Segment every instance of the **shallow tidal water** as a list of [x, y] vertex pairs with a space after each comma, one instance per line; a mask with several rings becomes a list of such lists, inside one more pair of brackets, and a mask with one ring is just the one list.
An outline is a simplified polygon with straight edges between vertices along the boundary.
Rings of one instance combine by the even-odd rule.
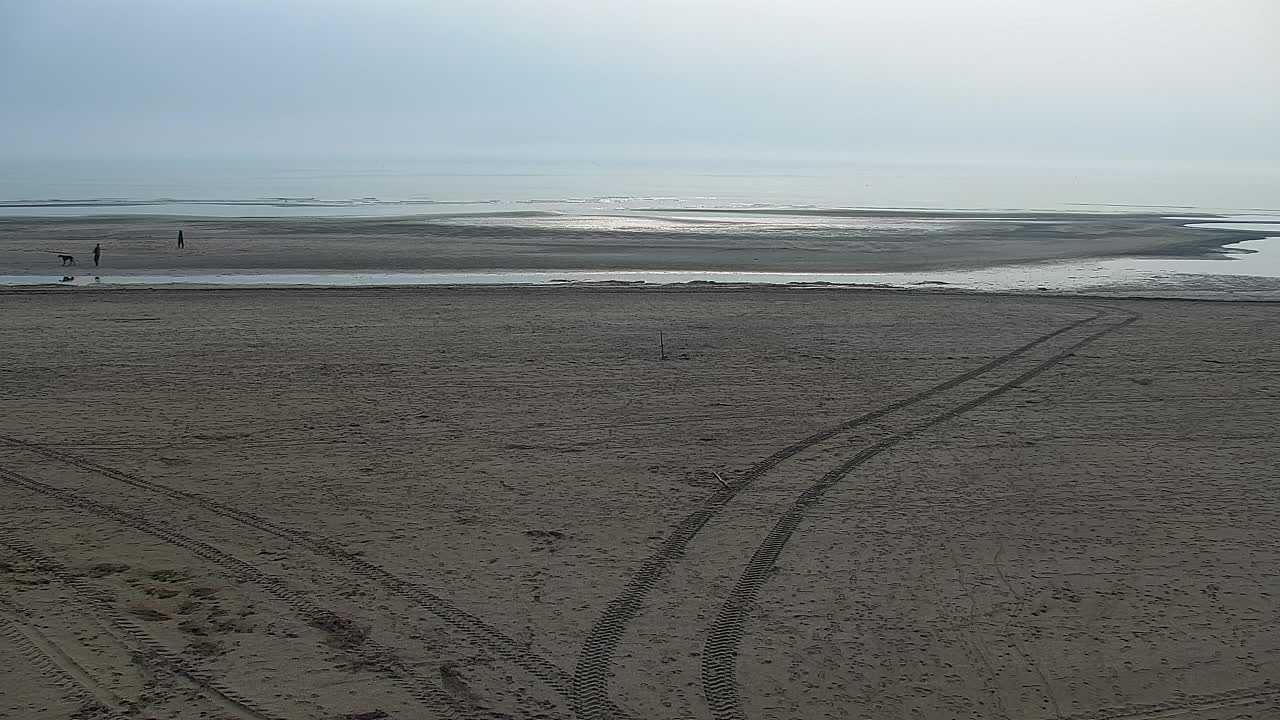
[[[789, 285], [803, 287], [846, 285], [903, 288], [943, 288], [993, 292], [1085, 292], [1097, 290], [1164, 290], [1175, 289], [1238, 290], [1280, 289], [1280, 236], [1225, 245], [1221, 258], [1122, 258], [1015, 265], [969, 270], [874, 273], [723, 272], [708, 271], [512, 271], [407, 273], [380, 272], [212, 273], [192, 274], [0, 275], [0, 285], [13, 286], [53, 285], [66, 286], [223, 286], [388, 287], [426, 285], [544, 285], [598, 283], [661, 285], [696, 283]], [[1260, 224], [1239, 229], [1280, 230], [1280, 226]]]

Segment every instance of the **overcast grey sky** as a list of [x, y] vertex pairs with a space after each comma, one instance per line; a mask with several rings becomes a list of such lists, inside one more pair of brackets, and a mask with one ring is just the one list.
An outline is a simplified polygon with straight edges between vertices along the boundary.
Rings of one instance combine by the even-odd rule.
[[450, 149], [603, 148], [642, 153], [653, 147], [990, 157], [1030, 162], [1216, 163], [1224, 167], [1273, 168], [1280, 160], [1280, 5], [1277, 0], [753, 0], [401, 0], [0, 0], [0, 155], [336, 153], [428, 154]]

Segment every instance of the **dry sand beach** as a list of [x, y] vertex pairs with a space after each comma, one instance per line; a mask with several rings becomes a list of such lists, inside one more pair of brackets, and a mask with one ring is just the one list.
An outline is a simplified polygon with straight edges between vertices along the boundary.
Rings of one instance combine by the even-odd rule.
[[1280, 717], [1280, 605], [1274, 580], [1280, 560], [1276, 419], [1280, 356], [1274, 304], [1068, 299], [837, 290], [440, 287], [410, 290], [242, 290], [9, 291], [0, 299], [0, 716], [35, 720], [109, 717], [277, 719], [537, 718], [1251, 720]]
[[1280, 145], [1279, 0], [1213, 2], [666, 1], [0, 2], [0, 720], [1280, 720]]

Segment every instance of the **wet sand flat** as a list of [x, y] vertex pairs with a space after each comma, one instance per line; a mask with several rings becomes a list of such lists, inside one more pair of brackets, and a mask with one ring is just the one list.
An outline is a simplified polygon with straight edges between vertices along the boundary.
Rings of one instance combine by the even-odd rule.
[[1273, 580], [1280, 560], [1280, 503], [1274, 481], [1280, 355], [1273, 304], [1068, 299], [841, 290], [437, 287], [417, 289], [58, 290], [0, 292], [0, 716], [39, 719], [122, 714], [182, 718], [885, 718], [1262, 719], [1280, 714], [1280, 609]]
[[[671, 270], [829, 272], [883, 272], [987, 267], [1015, 263], [1120, 256], [1200, 256], [1232, 242], [1260, 237], [1260, 233], [1184, 227], [1187, 221], [1146, 214], [1029, 213], [981, 216], [972, 213], [837, 211], [746, 214], [722, 211], [718, 214], [686, 213], [579, 216], [542, 213], [376, 218], [191, 218], [151, 216], [40, 218], [0, 218], [0, 274], [182, 273], [187, 272], [353, 271], [410, 272], [477, 270]], [[103, 245], [102, 265], [96, 270], [91, 257], [94, 244]], [[57, 254], [74, 254], [77, 265], [63, 269]], [[176, 247], [177, 231], [185, 231], [186, 247]]]

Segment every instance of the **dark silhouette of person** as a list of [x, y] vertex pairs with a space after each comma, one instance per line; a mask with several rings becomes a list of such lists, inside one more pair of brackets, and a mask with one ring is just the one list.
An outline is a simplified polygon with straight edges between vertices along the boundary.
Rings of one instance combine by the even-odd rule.
[[183, 231], [179, 230], [177, 238], [177, 245], [178, 249], [184, 249], [184, 240]]
[[95, 247], [93, 251], [93, 256], [95, 267], [99, 265], [99, 263], [101, 252], [100, 244], [95, 244]]

